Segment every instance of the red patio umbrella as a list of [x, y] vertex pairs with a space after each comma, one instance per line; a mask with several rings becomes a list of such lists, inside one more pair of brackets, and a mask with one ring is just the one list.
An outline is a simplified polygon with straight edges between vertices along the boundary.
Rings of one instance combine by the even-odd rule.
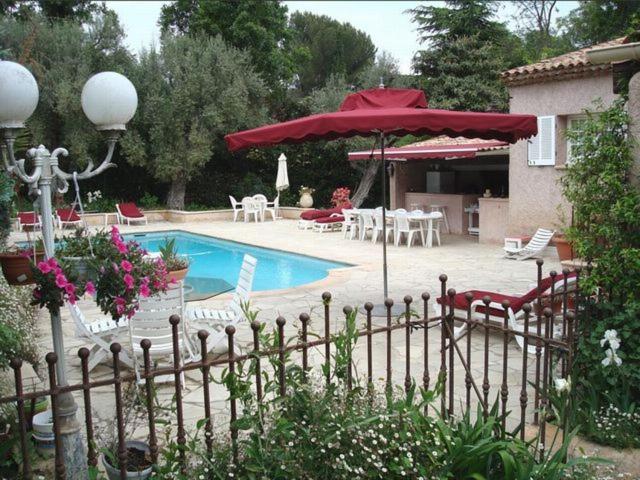
[[[469, 138], [495, 139], [511, 143], [537, 134], [537, 120], [535, 116], [494, 113], [465, 112], [431, 109], [427, 108], [427, 100], [423, 91], [411, 89], [375, 88], [348, 95], [340, 106], [339, 111], [314, 115], [226, 135], [225, 140], [230, 151], [253, 147], [264, 147], [287, 143], [300, 143], [310, 140], [331, 139], [378, 135], [380, 139], [380, 156], [383, 163], [383, 229], [386, 229], [386, 161], [384, 157], [385, 137], [390, 135], [403, 136], [408, 134], [419, 135], [432, 135], [463, 136]], [[386, 247], [386, 231], [383, 231], [383, 278], [385, 299], [388, 295]]]

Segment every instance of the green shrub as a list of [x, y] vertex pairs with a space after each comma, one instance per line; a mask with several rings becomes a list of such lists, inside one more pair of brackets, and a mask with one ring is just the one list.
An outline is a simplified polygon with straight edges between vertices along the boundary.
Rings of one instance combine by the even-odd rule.
[[147, 209], [156, 209], [162, 206], [162, 205], [158, 197], [147, 192], [140, 198], [139, 202], [142, 208]]

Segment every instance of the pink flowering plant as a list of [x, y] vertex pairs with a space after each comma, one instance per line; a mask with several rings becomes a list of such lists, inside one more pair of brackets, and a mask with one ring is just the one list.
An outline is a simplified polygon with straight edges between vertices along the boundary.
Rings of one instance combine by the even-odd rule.
[[[56, 311], [67, 302], [74, 304], [79, 296], [83, 295], [85, 286], [80, 286], [69, 280], [69, 275], [63, 269], [63, 268], [53, 256], [52, 258], [38, 262], [33, 269], [34, 276], [36, 283], [36, 287], [33, 291], [33, 304], [41, 307], [46, 307], [51, 311]], [[89, 290], [93, 285], [88, 285]]]
[[350, 196], [351, 190], [347, 187], [340, 187], [335, 190], [332, 195], [331, 202], [333, 206], [338, 207], [346, 204], [350, 202]]
[[138, 301], [140, 297], [149, 297], [167, 290], [169, 280], [165, 264], [160, 258], [151, 260], [144, 258], [147, 252], [135, 241], [124, 241], [116, 226], [111, 229], [109, 246], [101, 252], [101, 259], [96, 281], [92, 286], [95, 290], [96, 302], [104, 313], [109, 314], [116, 321], [123, 317], [131, 318], [138, 308]]
[[96, 234], [94, 245], [94, 258], [90, 261], [96, 272], [95, 278], [84, 280], [78, 279], [72, 266], [55, 258], [39, 262], [33, 268], [36, 286], [33, 292], [33, 303], [53, 311], [63, 306], [66, 301], [73, 304], [85, 293], [95, 297], [96, 302], [103, 312], [110, 315], [116, 322], [123, 317], [131, 318], [137, 310], [139, 297], [149, 297], [167, 290], [169, 279], [165, 264], [161, 259], [145, 259], [146, 251], [135, 241], [124, 241], [115, 225], [109, 234], [101, 233]]

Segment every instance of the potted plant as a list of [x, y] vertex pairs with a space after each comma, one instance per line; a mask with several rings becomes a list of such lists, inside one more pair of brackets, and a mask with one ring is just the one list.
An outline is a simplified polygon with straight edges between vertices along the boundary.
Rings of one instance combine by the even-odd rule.
[[16, 247], [10, 248], [0, 253], [0, 263], [3, 274], [8, 284], [13, 285], [26, 285], [33, 284], [35, 280], [32, 271], [32, 264], [44, 259], [44, 250], [42, 247], [42, 239], [36, 241], [35, 248], [20, 248]]
[[[559, 230], [553, 237], [553, 242], [556, 248], [558, 255], [560, 261], [573, 260], [574, 256], [573, 246], [564, 233], [569, 225], [566, 219], [565, 211], [558, 205]], [[571, 224], [573, 224], [573, 207], [571, 210]]]
[[159, 246], [160, 256], [163, 261], [171, 281], [176, 282], [183, 280], [187, 274], [189, 266], [189, 257], [181, 256], [178, 253], [174, 238], [170, 239], [166, 238], [163, 244]]
[[339, 187], [334, 191], [332, 195], [331, 202], [334, 207], [339, 207], [350, 204], [350, 196], [351, 190], [347, 187]]
[[70, 276], [75, 280], [86, 282], [87, 280], [95, 281], [97, 272], [95, 258], [92, 254], [99, 246], [101, 242], [105, 242], [108, 237], [107, 233], [103, 231], [98, 232], [91, 236], [84, 228], [80, 227], [71, 235], [64, 236], [58, 244], [56, 255], [66, 267], [68, 265], [68, 273], [74, 273]]
[[[151, 476], [153, 469], [150, 446], [144, 441], [133, 439], [137, 430], [146, 424], [146, 416], [144, 407], [145, 403], [138, 396], [135, 384], [127, 384], [124, 390], [122, 399], [123, 403], [122, 408], [124, 414], [123, 423], [125, 431], [125, 446], [127, 458], [127, 473], [126, 478], [137, 479], [145, 479]], [[107, 446], [102, 449], [102, 463], [110, 480], [120, 480], [120, 474], [118, 431], [117, 422], [112, 421], [109, 428], [97, 434], [99, 443]]]
[[313, 205], [313, 199], [312, 195], [316, 190], [310, 187], [301, 186], [299, 190], [300, 197], [299, 201], [299, 205], [304, 208], [311, 208]]

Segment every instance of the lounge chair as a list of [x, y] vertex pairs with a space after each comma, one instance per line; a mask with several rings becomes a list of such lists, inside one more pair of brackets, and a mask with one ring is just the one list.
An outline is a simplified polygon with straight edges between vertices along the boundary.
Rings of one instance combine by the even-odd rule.
[[[172, 326], [168, 319], [175, 314], [181, 318], [181, 322], [178, 327], [178, 339], [181, 362], [197, 360], [196, 354], [197, 346], [189, 335], [187, 322], [184, 315], [184, 295], [182, 285], [180, 282], [164, 293], [146, 298], [139, 298], [139, 308], [129, 322], [129, 332], [133, 354], [133, 363], [138, 382], [141, 381], [141, 368], [143, 364], [143, 350], [140, 343], [143, 339], [151, 340], [150, 356], [152, 360], [165, 357], [173, 361], [173, 341]], [[156, 377], [156, 382], [174, 381], [174, 375]], [[184, 386], [184, 377], [182, 373], [182, 378]]]
[[[250, 292], [251, 292], [257, 263], [257, 259], [245, 253], [237, 284], [233, 296], [226, 309], [220, 310], [207, 309], [199, 306], [187, 306], [185, 310], [185, 315], [189, 321], [199, 322], [203, 322], [218, 329], [223, 333], [226, 325], [235, 325], [246, 318], [242, 307], [249, 302]], [[224, 340], [224, 335], [217, 340], [218, 341]], [[210, 348], [216, 348], [218, 345], [211, 345]], [[211, 340], [212, 343], [216, 342]]]
[[56, 215], [59, 228], [62, 229], [66, 226], [74, 226], [81, 225], [82, 221], [81, 217], [77, 214], [75, 210], [70, 208], [68, 209], [56, 209]]
[[521, 248], [504, 247], [505, 254], [505, 258], [520, 260], [523, 260], [538, 256], [542, 253], [544, 249], [548, 246], [555, 232], [547, 229], [539, 228], [527, 245]]
[[[73, 305], [69, 304], [69, 311], [74, 322], [77, 337], [86, 339], [92, 343], [88, 360], [88, 367], [90, 372], [102, 361], [111, 359], [110, 345], [114, 342], [122, 340], [119, 337], [126, 335], [128, 327], [128, 320], [122, 319], [117, 323], [106, 316], [92, 322], [88, 322], [77, 304]], [[120, 361], [131, 368], [135, 365], [127, 352], [123, 350], [119, 356]]]
[[41, 221], [39, 216], [34, 212], [20, 212], [17, 214], [18, 226], [18, 230], [23, 231], [25, 227], [30, 227], [33, 231], [37, 228], [41, 228]]
[[305, 230], [313, 227], [313, 225], [317, 219], [330, 217], [334, 214], [341, 215], [343, 214], [343, 210], [352, 208], [352, 205], [349, 203], [344, 204], [344, 205], [330, 209], [321, 209], [309, 210], [301, 213], [300, 218], [298, 224], [298, 228]]
[[232, 206], [233, 212], [233, 221], [236, 222], [239, 215], [243, 210], [242, 204], [236, 200], [233, 196], [229, 195], [229, 198]]
[[342, 229], [342, 225], [345, 219], [345, 216], [335, 213], [328, 217], [324, 217], [316, 219], [313, 224], [313, 231], [321, 233], [326, 232], [330, 232]]
[[[486, 295], [492, 300], [489, 306], [489, 321], [503, 326], [505, 312], [502, 302], [507, 299], [510, 304], [507, 310], [509, 329], [524, 333], [524, 325], [520, 322], [524, 317], [523, 307], [526, 302], [535, 305], [538, 295], [538, 285], [523, 295], [510, 295], [488, 291], [472, 290], [458, 293], [453, 297], [454, 315], [465, 319], [467, 315], [468, 302], [466, 298], [467, 292], [472, 294], [471, 310], [472, 318], [476, 320], [484, 320], [486, 316], [486, 306], [483, 300]], [[540, 286], [542, 300], [548, 299], [553, 281], [552, 277], [547, 277], [541, 281]], [[564, 287], [564, 275], [560, 274], [555, 277], [554, 294], [562, 294]], [[576, 273], [572, 272], [567, 275], [567, 292], [575, 291]], [[464, 323], [461, 327], [454, 327], [454, 333], [456, 338], [466, 331], [468, 325]], [[437, 315], [441, 314], [442, 297], [437, 297], [434, 306]], [[523, 348], [523, 336], [514, 335], [519, 348]], [[530, 332], [536, 321], [536, 316], [532, 313], [530, 317]], [[445, 303], [448, 315], [449, 309], [449, 297], [445, 298]], [[530, 345], [528, 351], [535, 354], [535, 345]]]
[[133, 222], [144, 222], [146, 225], [148, 222], [147, 217], [139, 210], [135, 203], [131, 202], [126, 203], [116, 204], [117, 216], [119, 224], [123, 224], [126, 222], [128, 226]]

